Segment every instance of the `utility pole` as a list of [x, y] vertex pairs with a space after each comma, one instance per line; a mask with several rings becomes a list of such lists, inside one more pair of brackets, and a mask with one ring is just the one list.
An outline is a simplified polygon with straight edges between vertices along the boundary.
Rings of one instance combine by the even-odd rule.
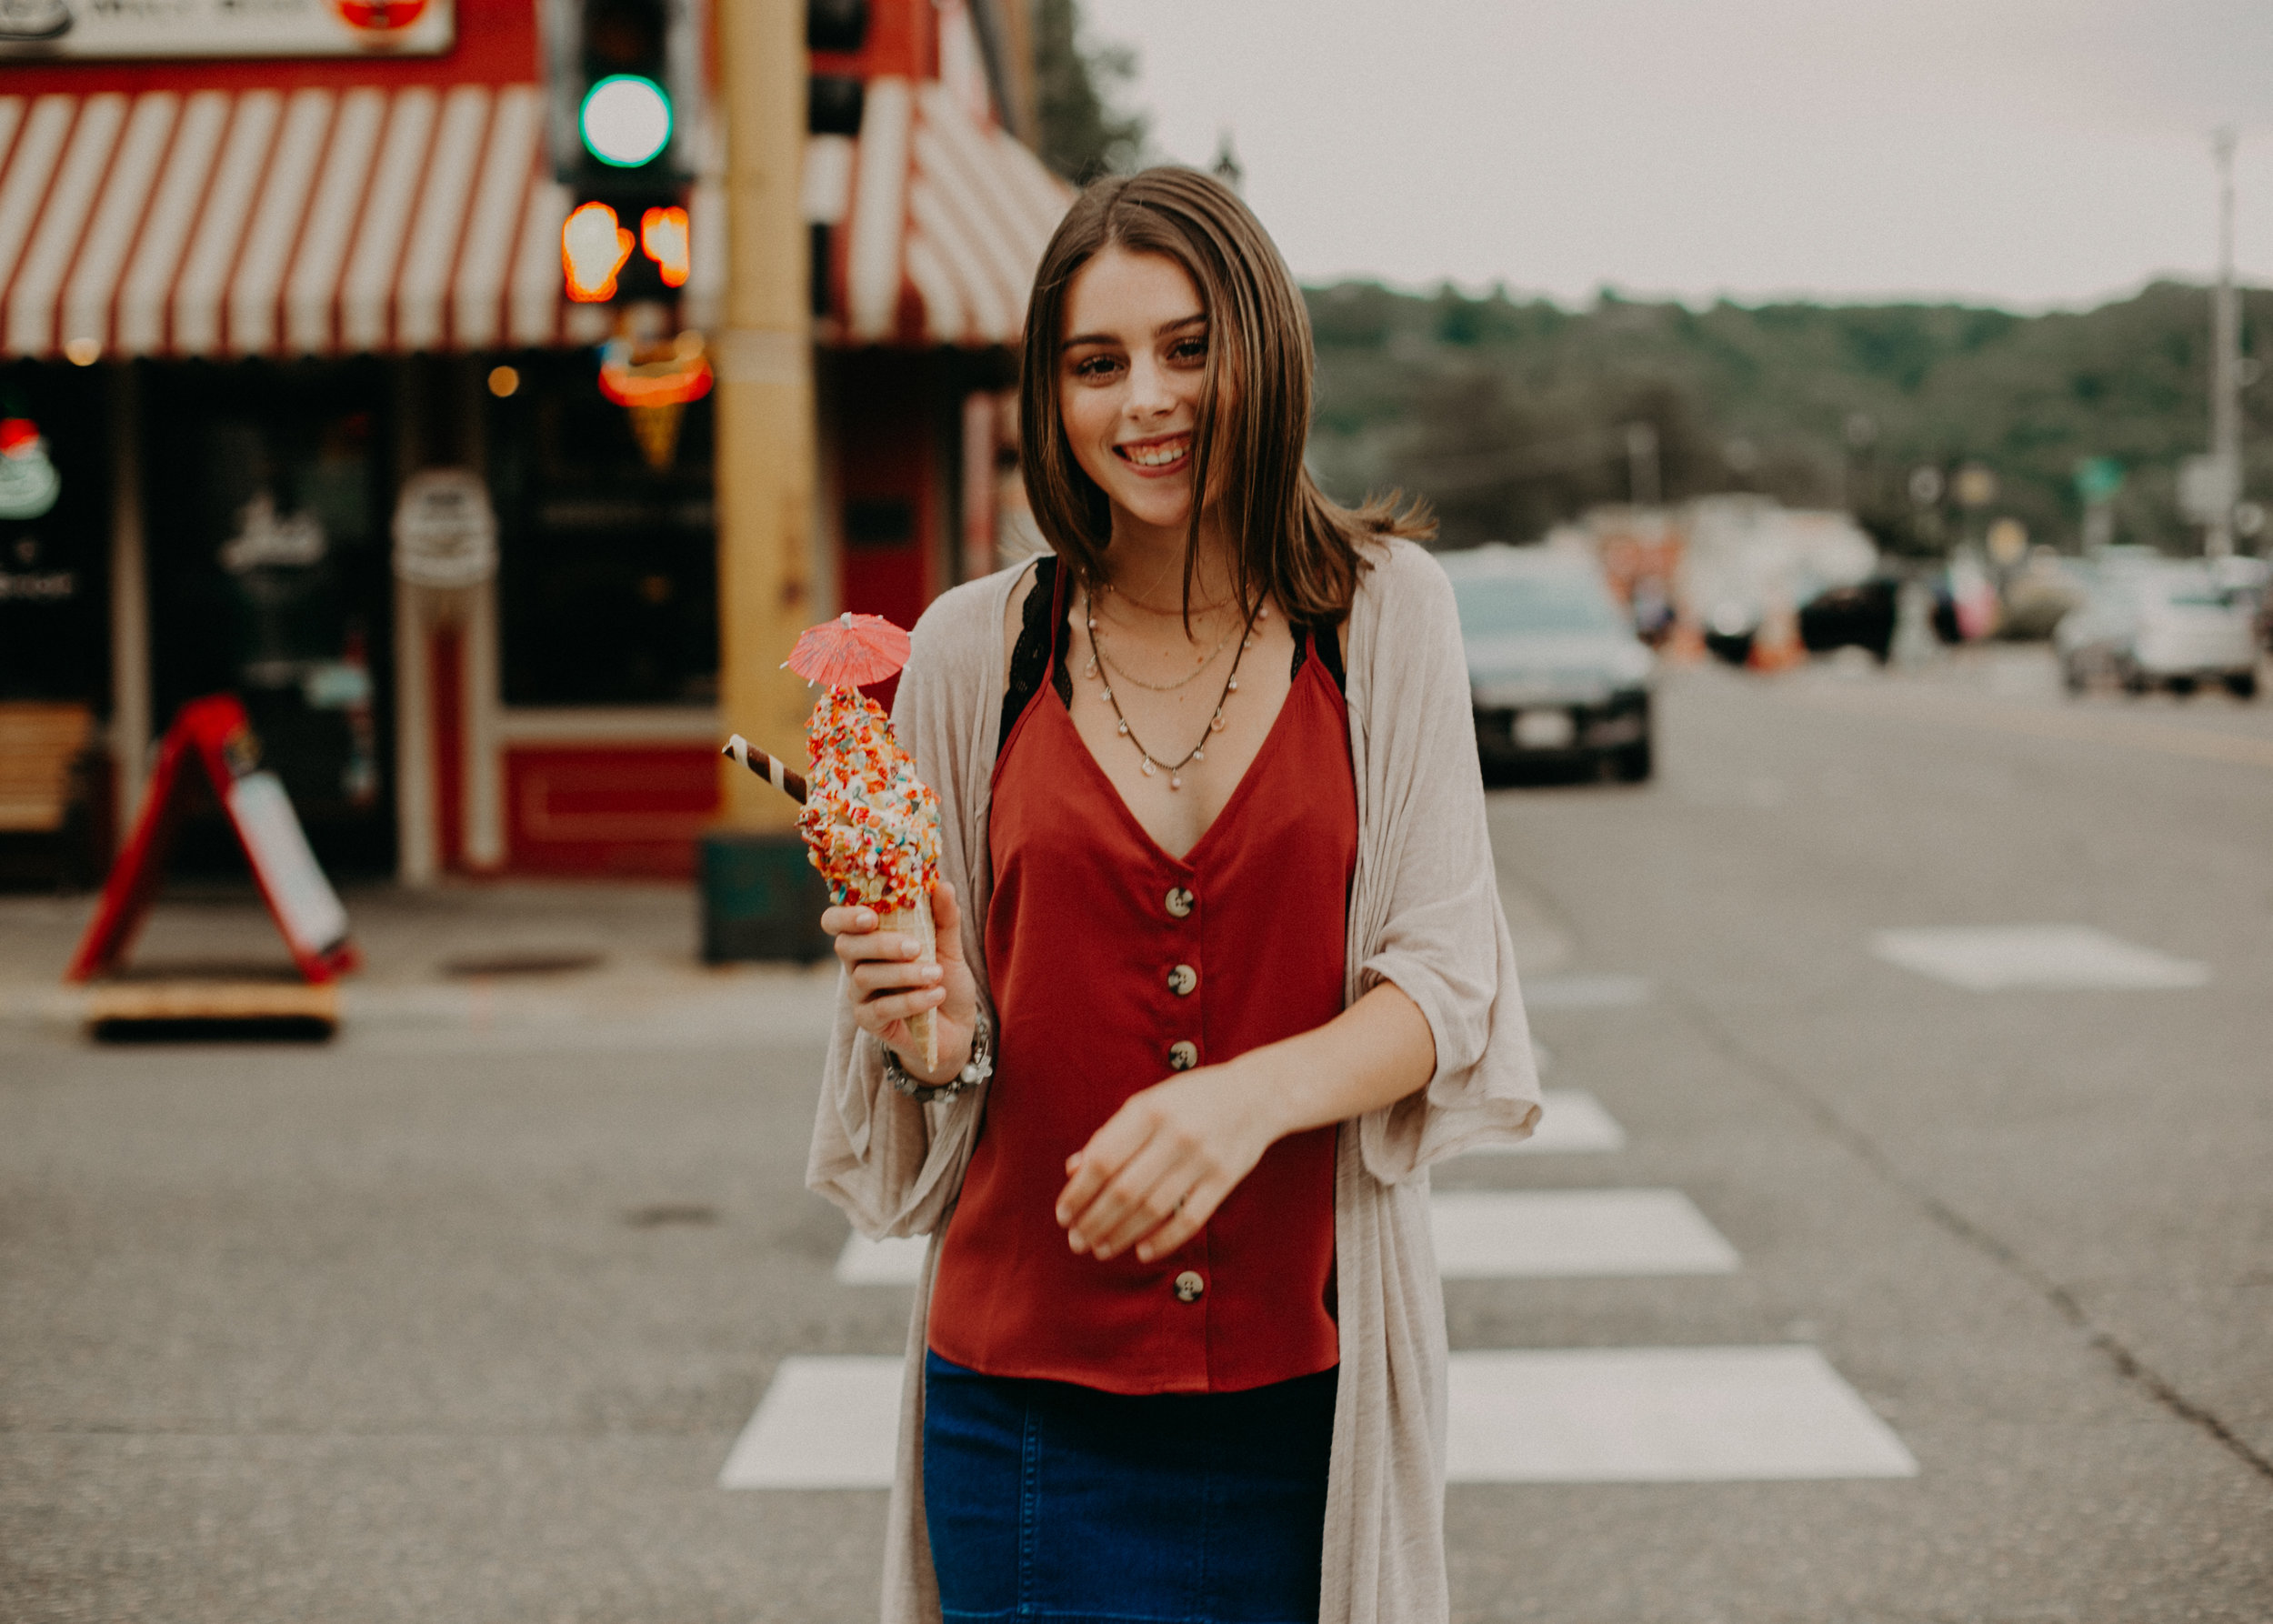
[[1662, 500], [1658, 436], [1655, 425], [1646, 420], [1636, 420], [1623, 426], [1628, 466], [1629, 502], [1637, 507], [1656, 507]]
[[[726, 124], [727, 269], [725, 327], [716, 346], [720, 724], [796, 760], [810, 703], [804, 683], [780, 667], [808, 617], [816, 456], [807, 237], [798, 209], [806, 105], [806, 6], [801, 0], [727, 0], [717, 7], [718, 77]], [[721, 823], [703, 842], [705, 957], [715, 959], [809, 955], [817, 936], [818, 896], [787, 797], [730, 760], [720, 758]]]
[[2205, 533], [2205, 555], [2224, 557], [2233, 551], [2233, 511], [2241, 496], [2240, 411], [2238, 394], [2240, 367], [2238, 305], [2234, 277], [2234, 206], [2233, 159], [2238, 137], [2229, 126], [2214, 133], [2213, 148], [2218, 168], [2220, 201], [2219, 262], [2212, 309], [2210, 453], [2223, 492]]

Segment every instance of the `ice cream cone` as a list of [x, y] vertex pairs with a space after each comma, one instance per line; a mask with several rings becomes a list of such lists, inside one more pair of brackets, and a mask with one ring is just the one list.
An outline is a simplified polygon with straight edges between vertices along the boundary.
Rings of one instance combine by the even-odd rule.
[[[880, 917], [880, 928], [916, 936], [920, 945], [916, 963], [936, 966], [937, 960], [936, 930], [928, 905], [896, 912]], [[936, 1068], [938, 1054], [936, 1011], [927, 1011], [909, 1018], [906, 1024], [911, 1038], [922, 1049], [924, 1069], [928, 1072]]]

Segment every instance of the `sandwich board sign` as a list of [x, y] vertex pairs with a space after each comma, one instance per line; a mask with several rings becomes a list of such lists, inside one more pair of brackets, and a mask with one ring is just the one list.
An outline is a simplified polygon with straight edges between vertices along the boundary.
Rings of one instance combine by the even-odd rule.
[[137, 934], [161, 883], [167, 845], [190, 787], [190, 772], [203, 768], [245, 851], [265, 901], [305, 981], [320, 985], [356, 967], [361, 960], [350, 940], [345, 909], [310, 848], [280, 778], [259, 767], [257, 744], [240, 700], [226, 694], [193, 700], [184, 706], [162, 741], [140, 815], [109, 876], [100, 904], [65, 978], [84, 982], [115, 967]]

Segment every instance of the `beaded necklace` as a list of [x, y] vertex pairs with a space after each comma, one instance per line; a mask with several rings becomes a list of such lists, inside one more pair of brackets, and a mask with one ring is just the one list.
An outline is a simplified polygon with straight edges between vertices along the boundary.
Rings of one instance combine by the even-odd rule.
[[[1237, 672], [1247, 648], [1253, 644], [1253, 626], [1268, 615], [1267, 607], [1260, 605], [1245, 624], [1239, 647], [1210, 719], [1197, 744], [1179, 759], [1172, 763], [1157, 760], [1134, 733], [1114, 694], [1109, 677], [1100, 675], [1103, 696], [1116, 715], [1117, 733], [1139, 750], [1144, 776], [1154, 776], [1157, 770], [1167, 770], [1170, 790], [1181, 790], [1181, 769], [1196, 761], [1204, 761], [1207, 739], [1225, 728], [1224, 705], [1238, 687]], [[1093, 650], [1092, 673], [1097, 671], [1095, 598], [1085, 597], [1084, 615]]]

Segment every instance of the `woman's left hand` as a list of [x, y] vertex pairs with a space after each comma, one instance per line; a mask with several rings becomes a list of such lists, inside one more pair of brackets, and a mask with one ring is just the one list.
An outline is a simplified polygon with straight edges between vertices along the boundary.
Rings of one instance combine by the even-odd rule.
[[1131, 1097], [1066, 1165], [1070, 1179], [1056, 1202], [1056, 1216], [1076, 1253], [1108, 1258], [1133, 1248], [1147, 1263], [1188, 1241], [1285, 1129], [1269, 1108], [1261, 1079], [1236, 1061], [1182, 1073]]

